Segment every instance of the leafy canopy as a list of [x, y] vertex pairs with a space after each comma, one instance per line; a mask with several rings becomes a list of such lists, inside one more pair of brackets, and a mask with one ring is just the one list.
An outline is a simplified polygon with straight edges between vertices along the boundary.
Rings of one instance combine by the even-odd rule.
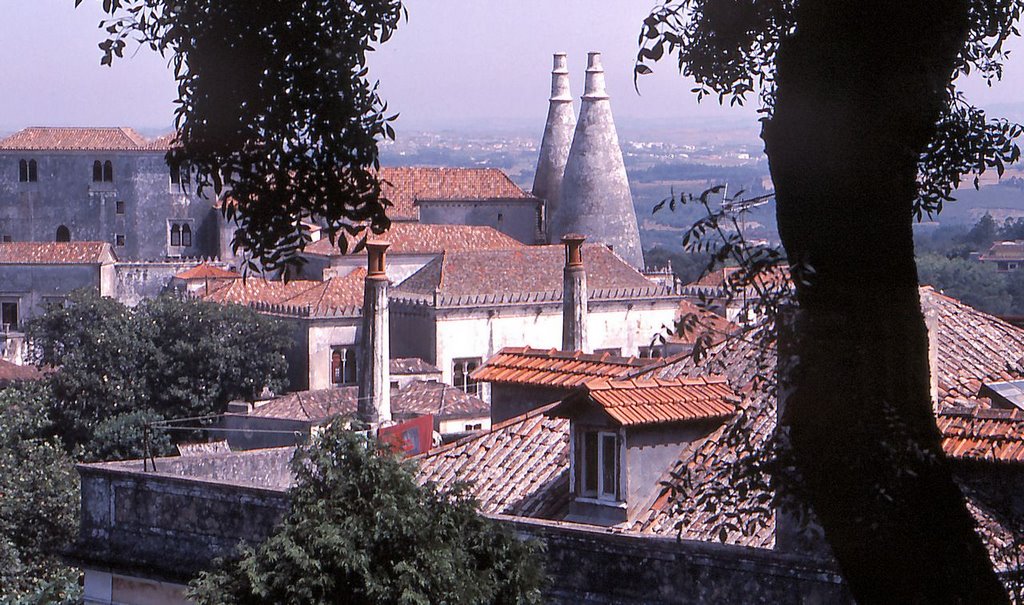
[[371, 443], [336, 422], [323, 432], [313, 447], [298, 450], [292, 463], [297, 485], [290, 491], [291, 511], [274, 535], [261, 545], [244, 547], [237, 559], [219, 562], [216, 570], [202, 573], [191, 585], [188, 597], [199, 605], [235, 605], [265, 603], [413, 604], [540, 603], [541, 574], [537, 545], [520, 541], [508, 530], [478, 514], [475, 502], [460, 489], [445, 493], [430, 485], [418, 486], [409, 466], [398, 461], [392, 453], [376, 450]]
[[[651, 65], [667, 56], [675, 56], [679, 72], [697, 81], [693, 91], [699, 100], [714, 95], [722, 104], [727, 97], [732, 105], [742, 105], [750, 94], [759, 93], [762, 113], [772, 116], [775, 96], [775, 65], [780, 42], [794, 31], [796, 0], [665, 0], [645, 19], [640, 32], [635, 78], [652, 73]], [[1021, 151], [1015, 141], [1024, 131], [1024, 126], [1001, 119], [990, 119], [984, 111], [970, 104], [957, 87], [958, 78], [976, 72], [990, 84], [1000, 79], [1007, 54], [1003, 47], [1009, 36], [1019, 35], [1017, 28], [1024, 5], [1024, 0], [968, 0], [970, 31], [959, 53], [936, 132], [918, 162], [918, 197], [913, 208], [918, 218], [940, 212], [945, 202], [954, 200], [953, 193], [965, 178], [973, 176], [975, 187], [985, 170], [994, 168], [1001, 177], [1006, 164], [1019, 160]]]
[[46, 413], [45, 394], [38, 386], [0, 388], [0, 603], [55, 603], [77, 592], [77, 574], [65, 566], [57, 553], [75, 537], [78, 524], [78, 477], [71, 460], [56, 439], [42, 437], [50, 425]]
[[295, 255], [310, 239], [302, 221], [321, 220], [333, 242], [342, 229], [354, 234], [369, 225], [379, 233], [388, 226], [381, 189], [374, 172], [378, 167], [378, 140], [393, 139], [392, 116], [368, 76], [366, 53], [390, 38], [404, 12], [400, 0], [103, 0], [108, 38], [99, 45], [104, 54], [100, 62], [110, 65], [133, 42], [170, 56], [180, 96], [175, 113], [177, 145], [167, 156], [172, 165], [187, 164], [197, 171], [198, 192], [211, 187], [217, 196], [230, 196], [222, 211], [239, 225], [233, 241], [234, 250], [244, 249], [270, 270], [296, 260]]
[[64, 306], [54, 306], [28, 324], [27, 331], [35, 346], [38, 364], [59, 369], [48, 377], [54, 431], [77, 456], [91, 461], [142, 456], [143, 426], [156, 420], [204, 416], [221, 412], [232, 399], [253, 399], [266, 387], [276, 391], [283, 389], [287, 367], [284, 354], [291, 344], [281, 323], [244, 307], [164, 297], [142, 303], [133, 309], [90, 291], [75, 292]]

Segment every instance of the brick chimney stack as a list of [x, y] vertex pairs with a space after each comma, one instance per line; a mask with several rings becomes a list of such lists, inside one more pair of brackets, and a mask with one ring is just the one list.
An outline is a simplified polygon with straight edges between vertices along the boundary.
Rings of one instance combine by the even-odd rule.
[[375, 427], [392, 420], [390, 397], [388, 280], [385, 270], [386, 266], [385, 255], [390, 243], [378, 241], [368, 241], [366, 245], [367, 255], [367, 274], [364, 281], [363, 324], [360, 356], [358, 390], [358, 419]]
[[557, 210], [549, 214], [548, 232], [552, 242], [568, 233], [586, 233], [592, 242], [607, 244], [624, 260], [639, 270], [645, 269], [637, 221], [624, 162], [612, 114], [600, 53], [590, 52], [588, 60], [585, 87], [576, 128], [565, 164]]
[[562, 239], [565, 245], [566, 261], [563, 273], [563, 316], [562, 349], [568, 351], [580, 351], [589, 352], [587, 338], [588, 295], [586, 274], [582, 255], [585, 236], [576, 234], [565, 234]]
[[[549, 218], [555, 214], [559, 205], [561, 185], [567, 159], [577, 122], [570, 87], [566, 53], [562, 52], [554, 54], [549, 107], [532, 190], [533, 195], [544, 200], [546, 215]], [[545, 234], [551, 242], [549, 231]]]

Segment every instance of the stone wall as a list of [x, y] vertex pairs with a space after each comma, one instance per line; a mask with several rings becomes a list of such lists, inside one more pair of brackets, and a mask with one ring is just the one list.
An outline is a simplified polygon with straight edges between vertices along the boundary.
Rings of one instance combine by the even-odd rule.
[[606, 604], [743, 604], [804, 605], [853, 603], [835, 568], [819, 560], [767, 550], [657, 537], [618, 534], [549, 522], [504, 518], [524, 537], [538, 539], [546, 545], [545, 559], [550, 582], [546, 597], [551, 605]]
[[115, 269], [116, 277], [115, 298], [124, 304], [131, 306], [135, 306], [143, 300], [156, 298], [167, 289], [173, 276], [195, 266], [201, 262], [209, 262], [213, 265], [222, 268], [227, 268], [228, 264], [210, 259], [191, 258], [171, 261], [129, 262], [117, 262]]
[[[105, 241], [115, 245], [116, 253], [121, 260], [163, 259], [167, 254], [193, 256], [217, 254], [220, 240], [211, 201], [185, 192], [171, 182], [163, 151], [129, 152], [99, 151], [10, 151], [0, 153], [0, 235], [10, 236], [15, 241], [54, 241], [58, 227], [67, 226], [72, 241]], [[172, 220], [191, 225], [192, 246], [170, 249], [169, 224]], [[22, 183], [18, 181], [18, 162], [22, 159], [35, 159], [38, 164], [38, 181]], [[113, 162], [113, 178], [112, 182], [93, 182], [92, 167], [95, 160]], [[119, 236], [123, 236], [123, 246], [116, 246]]]
[[143, 472], [142, 461], [80, 466], [82, 509], [80, 536], [70, 556], [83, 567], [175, 582], [185, 582], [217, 557], [231, 554], [241, 541], [258, 542], [266, 538], [287, 512], [288, 504], [284, 490], [290, 481], [288, 460], [292, 454], [289, 448], [256, 452], [156, 459], [156, 472]]

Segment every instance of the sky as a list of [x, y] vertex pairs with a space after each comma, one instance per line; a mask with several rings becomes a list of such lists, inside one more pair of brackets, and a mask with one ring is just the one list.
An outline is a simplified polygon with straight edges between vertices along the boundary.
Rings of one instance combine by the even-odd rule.
[[[753, 108], [721, 108], [712, 100], [698, 104], [689, 91], [693, 84], [682, 79], [669, 59], [656, 66], [655, 74], [641, 78], [640, 95], [633, 90], [632, 71], [640, 23], [654, 4], [606, 0], [406, 0], [409, 16], [392, 39], [372, 55], [371, 76], [381, 81], [381, 91], [392, 109], [401, 114], [398, 128], [449, 129], [535, 125], [542, 130], [550, 83], [551, 53], [567, 51], [573, 95], [581, 95], [587, 51], [601, 50], [617, 122], [668, 122], [688, 127], [757, 119]], [[175, 87], [167, 61], [146, 48], [137, 49], [111, 68], [99, 65], [101, 38], [99, 0], [86, 0], [75, 10], [73, 0], [35, 0], [7, 3], [0, 25], [0, 83], [0, 132], [32, 125], [125, 125], [147, 130], [168, 130], [172, 127]], [[1018, 38], [1009, 46], [1023, 56], [1008, 63], [1004, 82], [991, 90], [979, 82], [968, 82], [964, 88], [977, 104], [995, 111], [1010, 103], [1024, 103], [1024, 46]]]

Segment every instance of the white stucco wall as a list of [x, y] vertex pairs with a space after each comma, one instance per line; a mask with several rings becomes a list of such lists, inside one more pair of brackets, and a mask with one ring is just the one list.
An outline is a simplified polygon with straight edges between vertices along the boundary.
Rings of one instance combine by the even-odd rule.
[[[561, 348], [562, 311], [559, 305], [496, 308], [489, 312], [453, 310], [440, 312], [436, 327], [436, 340], [433, 363], [442, 371], [443, 381], [452, 384], [452, 360], [464, 358], [480, 358], [484, 361], [505, 346], [528, 346], [536, 348]], [[667, 326], [672, 326], [678, 302], [673, 299], [655, 302], [625, 303], [592, 303], [588, 319], [588, 340], [592, 350], [616, 348], [621, 355], [637, 355], [639, 347], [649, 345], [652, 339]], [[484, 398], [489, 401], [489, 391]]]
[[334, 346], [356, 346], [360, 343], [361, 323], [361, 317], [328, 319], [324, 320], [315, 320], [308, 326], [308, 364], [309, 390], [329, 388], [331, 385], [331, 351]]

